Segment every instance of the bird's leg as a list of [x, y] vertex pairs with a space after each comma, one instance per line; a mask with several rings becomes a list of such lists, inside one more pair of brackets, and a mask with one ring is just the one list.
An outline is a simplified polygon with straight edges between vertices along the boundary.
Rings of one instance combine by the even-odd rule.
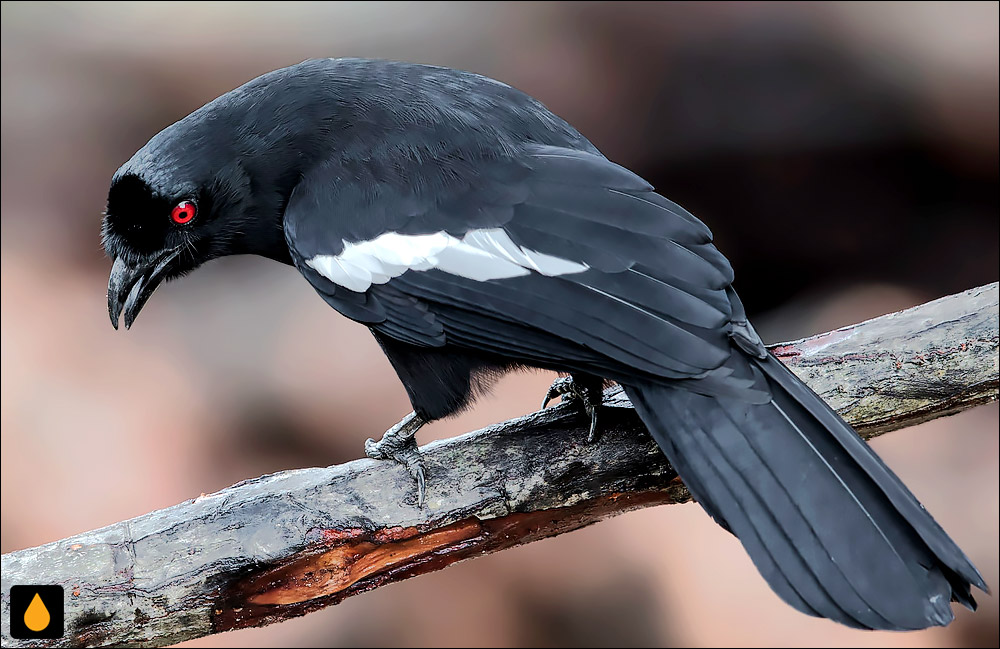
[[567, 377], [561, 377], [555, 380], [546, 394], [541, 407], [544, 409], [549, 402], [560, 396], [564, 402], [580, 400], [591, 421], [587, 439], [588, 444], [597, 440], [597, 408], [601, 405], [603, 397], [603, 382], [600, 378], [584, 374], [572, 374]]
[[413, 411], [384, 433], [383, 437], [377, 442], [371, 438], [367, 439], [365, 443], [365, 453], [370, 458], [380, 460], [392, 460], [404, 465], [413, 477], [417, 484], [418, 494], [418, 507], [422, 507], [425, 495], [425, 475], [422, 456], [419, 452], [415, 439], [415, 434], [426, 422], [414, 412]]

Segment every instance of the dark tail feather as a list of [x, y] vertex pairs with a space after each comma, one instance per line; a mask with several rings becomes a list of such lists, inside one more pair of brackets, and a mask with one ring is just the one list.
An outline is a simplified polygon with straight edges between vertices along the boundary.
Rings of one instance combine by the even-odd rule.
[[[735, 375], [755, 374], [754, 399], [744, 400], [713, 387], [710, 396], [679, 387], [648, 383], [624, 387], [644, 422], [696, 499], [710, 514], [739, 538], [763, 576], [784, 600], [801, 611], [860, 628], [908, 630], [948, 624], [953, 618], [950, 600], [975, 608], [969, 585], [987, 588], [975, 567], [874, 452], [822, 400], [773, 357], [760, 360], [734, 355], [736, 365]], [[760, 392], [770, 393], [771, 400], [759, 399]]]

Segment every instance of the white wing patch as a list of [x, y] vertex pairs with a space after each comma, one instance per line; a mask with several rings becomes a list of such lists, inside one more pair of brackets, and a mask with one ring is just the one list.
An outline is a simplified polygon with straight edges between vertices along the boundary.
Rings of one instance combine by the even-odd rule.
[[421, 271], [434, 269], [478, 281], [508, 278], [535, 272], [549, 276], [577, 273], [587, 270], [590, 266], [522, 248], [514, 243], [502, 228], [472, 230], [460, 239], [443, 232], [421, 235], [405, 235], [392, 232], [386, 233], [372, 240], [352, 243], [344, 240], [344, 250], [338, 255], [317, 255], [307, 260], [306, 264], [337, 285], [356, 292], [365, 292], [374, 284], [383, 284], [409, 270]]

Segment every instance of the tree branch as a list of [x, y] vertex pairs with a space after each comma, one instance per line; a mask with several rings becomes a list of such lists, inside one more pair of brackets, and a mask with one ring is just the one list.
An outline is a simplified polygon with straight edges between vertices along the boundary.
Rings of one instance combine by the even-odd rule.
[[[613, 387], [605, 396], [599, 443], [586, 445], [586, 421], [573, 406], [563, 405], [452, 439], [428, 444], [424, 449], [428, 474], [426, 506], [417, 509], [414, 486], [404, 467], [361, 459], [339, 466], [289, 471], [249, 480], [219, 492], [91, 532], [2, 556], [2, 646], [159, 646], [232, 629], [270, 624], [337, 603], [348, 597], [395, 581], [436, 570], [461, 560], [564, 533], [632, 509], [689, 500], [688, 493], [647, 434], [621, 391]], [[911, 309], [773, 348], [773, 352], [868, 438], [998, 399], [998, 285], [993, 283]], [[11, 584], [62, 584], [66, 590], [66, 635], [61, 641], [15, 640], [9, 634]]]

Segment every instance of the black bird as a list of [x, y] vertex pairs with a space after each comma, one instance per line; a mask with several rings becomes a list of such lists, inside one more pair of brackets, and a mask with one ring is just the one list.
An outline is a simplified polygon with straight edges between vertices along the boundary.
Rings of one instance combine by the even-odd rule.
[[621, 383], [650, 432], [704, 510], [740, 540], [766, 581], [786, 602], [805, 613], [868, 629], [919, 629], [952, 621], [951, 600], [975, 608], [970, 586], [987, 589], [975, 567], [885, 464], [823, 401], [766, 351], [732, 286], [733, 270], [702, 222], [658, 193], [642, 178], [605, 158], [585, 137], [534, 99], [503, 83], [471, 73], [409, 63], [347, 59], [310, 61], [268, 73], [213, 101], [156, 135], [117, 171], [112, 181], [103, 228], [105, 250], [114, 261], [108, 291], [110, 317], [116, 328], [121, 312], [128, 328], [157, 285], [223, 255], [256, 254], [295, 266], [334, 309], [370, 328], [407, 390], [414, 412], [366, 449], [373, 457], [389, 457], [408, 464], [423, 489], [423, 473], [412, 434], [423, 424], [463, 410], [496, 376], [517, 367], [543, 367], [572, 375], [549, 393], [575, 393], [593, 413], [603, 380]]

